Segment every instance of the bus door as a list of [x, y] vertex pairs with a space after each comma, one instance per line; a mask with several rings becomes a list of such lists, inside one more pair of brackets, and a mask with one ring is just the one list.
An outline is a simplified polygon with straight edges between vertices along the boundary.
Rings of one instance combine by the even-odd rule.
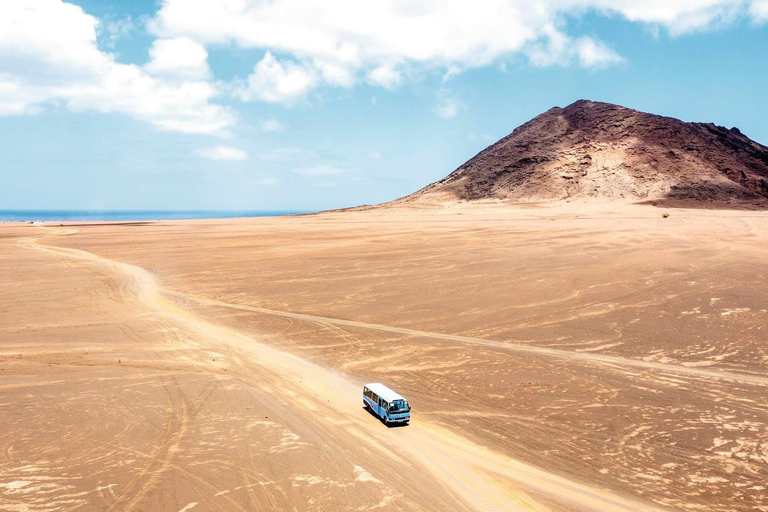
[[379, 405], [380, 409], [379, 414], [383, 419], [385, 417], [388, 406], [388, 404], [384, 399], [380, 398], [379, 401]]

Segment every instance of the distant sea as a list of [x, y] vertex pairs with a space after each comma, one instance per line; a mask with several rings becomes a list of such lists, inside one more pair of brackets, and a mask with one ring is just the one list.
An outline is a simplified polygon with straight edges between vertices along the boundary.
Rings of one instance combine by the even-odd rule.
[[196, 219], [209, 219], [232, 218], [263, 217], [312, 213], [308, 211], [233, 211], [217, 210], [213, 211], [197, 210], [182, 211], [154, 210], [109, 210], [105, 211], [85, 210], [0, 210], [0, 221], [102, 221], [111, 221], [116, 222], [125, 221], [173, 220]]

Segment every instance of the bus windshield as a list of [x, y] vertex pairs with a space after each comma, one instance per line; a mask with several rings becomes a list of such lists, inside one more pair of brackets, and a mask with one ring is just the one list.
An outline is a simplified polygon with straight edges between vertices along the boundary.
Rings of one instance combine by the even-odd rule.
[[390, 405], [389, 410], [393, 412], [406, 412], [410, 410], [408, 403], [404, 400], [394, 400]]

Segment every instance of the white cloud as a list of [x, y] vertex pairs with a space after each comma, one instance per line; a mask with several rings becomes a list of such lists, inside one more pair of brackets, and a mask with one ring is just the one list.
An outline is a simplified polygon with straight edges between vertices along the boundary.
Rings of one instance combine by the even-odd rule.
[[116, 62], [115, 56], [98, 49], [97, 36], [100, 25], [97, 19], [85, 13], [80, 7], [57, 0], [16, 0], [0, 3], [0, 115], [15, 115], [37, 113], [48, 107], [63, 107], [73, 111], [91, 110], [120, 113], [151, 123], [160, 129], [192, 133], [224, 133], [234, 122], [234, 116], [228, 109], [210, 102], [220, 93], [215, 85], [204, 81], [170, 81], [149, 75], [139, 66]]
[[263, 133], [268, 133], [279, 132], [283, 130], [283, 127], [280, 122], [274, 119], [269, 119], [262, 123], [260, 128]]
[[[225, 134], [236, 120], [231, 110], [216, 103], [226, 86], [212, 80], [205, 47], [216, 44], [259, 49], [265, 53], [247, 78], [225, 88], [242, 99], [290, 105], [303, 101], [319, 85], [350, 87], [363, 83], [393, 89], [410, 79], [432, 73], [447, 80], [469, 69], [506, 63], [523, 56], [536, 66], [577, 65], [594, 70], [619, 63], [624, 59], [605, 42], [570, 31], [566, 20], [591, 12], [644, 24], [676, 36], [747, 18], [760, 24], [768, 20], [768, 0], [497, 0], [379, 0], [370, 3], [357, 0], [326, 0], [308, 3], [303, 0], [165, 0], [147, 28], [160, 38], [152, 43], [147, 66], [122, 63], [106, 49], [133, 28], [131, 19], [101, 22], [80, 7], [60, 0], [0, 0], [0, 115], [35, 114], [50, 108], [120, 113], [167, 130], [189, 133]], [[461, 103], [447, 98], [435, 110], [448, 118], [461, 112]]]
[[750, 10], [752, 16], [755, 21], [759, 22], [763, 22], [768, 21], [768, 0], [755, 0], [752, 4]]
[[460, 67], [455, 65], [450, 65], [447, 69], [443, 75], [442, 80], [444, 82], [450, 81], [453, 78], [461, 74], [464, 70]]
[[602, 43], [586, 36], [574, 39], [561, 32], [554, 25], [550, 24], [542, 28], [542, 39], [528, 46], [526, 52], [532, 64], [539, 66], [546, 66], [557, 65], [566, 66], [575, 61], [582, 67], [596, 69], [603, 68], [609, 65], [620, 63], [624, 61], [622, 57]]
[[463, 102], [456, 98], [451, 96], [450, 92], [445, 89], [440, 89], [437, 94], [437, 103], [432, 110], [439, 116], [443, 118], [448, 119], [456, 117], [461, 111], [467, 109]]
[[247, 159], [247, 152], [237, 148], [220, 145], [210, 148], [206, 148], [196, 151], [196, 154], [207, 159], [217, 161], [241, 161]]
[[315, 61], [315, 65], [318, 69], [320, 74], [325, 82], [331, 85], [348, 88], [353, 86], [355, 82], [355, 78], [353, 72], [340, 64], [319, 61]]
[[400, 84], [402, 77], [400, 72], [396, 70], [394, 66], [389, 64], [383, 64], [367, 72], [367, 77], [369, 82], [388, 89], [394, 89]]
[[190, 79], [209, 79], [211, 74], [207, 61], [208, 54], [205, 48], [198, 43], [186, 37], [178, 37], [170, 39], [158, 39], [153, 42], [149, 52], [151, 59], [145, 68], [149, 73], [157, 75], [166, 75], [173, 78]]
[[720, 23], [725, 23], [731, 21], [744, 12], [750, 2], [745, 0], [640, 0], [636, 1], [628, 0], [620, 0], [616, 2], [609, 0], [581, 0], [595, 8], [617, 12], [630, 21], [652, 24], [664, 27], [673, 35], [679, 35], [709, 28]]
[[624, 58], [600, 42], [588, 37], [582, 37], [574, 42], [574, 54], [578, 59], [579, 64], [585, 68], [602, 68], [610, 65], [624, 62]]
[[295, 62], [290, 61], [280, 62], [268, 51], [255, 67], [253, 73], [248, 76], [245, 84], [238, 89], [237, 95], [244, 101], [250, 101], [255, 99], [270, 103], [279, 103], [289, 105], [305, 97], [308, 91], [316, 85], [318, 79], [315, 73], [311, 68]]
[[330, 176], [339, 175], [345, 173], [346, 171], [342, 169], [336, 167], [320, 164], [322, 165], [317, 165], [299, 168], [298, 168], [293, 171], [297, 174], [305, 176]]
[[105, 34], [107, 38], [106, 45], [112, 49], [120, 38], [128, 37], [135, 28], [131, 15], [126, 17], [119, 19], [113, 19], [102, 24], [105, 30]]
[[758, 20], [768, 18], [766, 0], [543, 0], [535, 2], [528, 0], [379, 0], [373, 3], [354, 0], [327, 0], [309, 3], [303, 0], [243, 0], [220, 2], [201, 0], [164, 0], [161, 8], [150, 24], [150, 30], [163, 37], [188, 36], [204, 44], [235, 44], [248, 48], [259, 48], [281, 56], [280, 63], [269, 53], [248, 80], [251, 85], [243, 98], [280, 103], [290, 103], [305, 96], [309, 90], [322, 84], [348, 87], [363, 82], [392, 89], [410, 77], [433, 71], [442, 74], [446, 80], [465, 70], [503, 62], [524, 54], [536, 65], [577, 65], [588, 68], [600, 68], [623, 61], [621, 57], [605, 43], [584, 35], [568, 33], [564, 20], [590, 11], [666, 29], [672, 36], [705, 29], [743, 16]]

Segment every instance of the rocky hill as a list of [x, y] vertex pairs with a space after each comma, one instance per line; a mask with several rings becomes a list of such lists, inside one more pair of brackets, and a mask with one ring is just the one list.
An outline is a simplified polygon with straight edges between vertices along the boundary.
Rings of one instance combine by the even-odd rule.
[[736, 128], [729, 129], [709, 123], [687, 123], [677, 119], [650, 114], [611, 104], [581, 100], [563, 108], [555, 107], [517, 128], [511, 134], [485, 149], [446, 177], [397, 202], [434, 203], [459, 201], [500, 200], [515, 202], [530, 202], [577, 198], [591, 198], [637, 202], [680, 203], [720, 203], [768, 206], [768, 148], [749, 139]]

